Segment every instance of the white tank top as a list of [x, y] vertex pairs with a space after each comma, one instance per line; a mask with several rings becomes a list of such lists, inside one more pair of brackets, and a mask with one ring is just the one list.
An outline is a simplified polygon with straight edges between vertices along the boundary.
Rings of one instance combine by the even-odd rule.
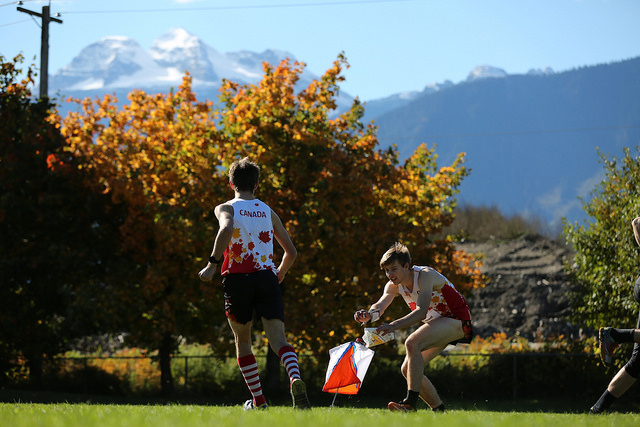
[[225, 250], [223, 264], [221, 268], [221, 275], [233, 273], [250, 273], [263, 270], [277, 270], [273, 260], [273, 246], [274, 232], [271, 217], [271, 210], [269, 206], [258, 199], [249, 200], [233, 199], [227, 202], [233, 206], [234, 212], [234, 225], [232, 238], [228, 246]]
[[[452, 283], [443, 275], [437, 271], [432, 270], [443, 278], [444, 284], [441, 289], [432, 291], [431, 302], [426, 316], [423, 322], [427, 322], [431, 319], [442, 316], [454, 318], [462, 320], [470, 320], [469, 308], [463, 296], [457, 291]], [[429, 267], [417, 266], [413, 266], [414, 278], [412, 291], [400, 283], [398, 287], [398, 291], [412, 311], [416, 309], [417, 305], [419, 290], [418, 282], [419, 272], [425, 270], [429, 269]]]

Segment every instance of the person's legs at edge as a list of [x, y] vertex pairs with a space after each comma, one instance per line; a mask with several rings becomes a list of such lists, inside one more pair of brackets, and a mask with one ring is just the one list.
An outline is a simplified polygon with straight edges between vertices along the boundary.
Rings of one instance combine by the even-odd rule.
[[[635, 333], [640, 327], [640, 314], [639, 314], [637, 326], [631, 335], [635, 343], [633, 349], [631, 357], [625, 366], [621, 368], [611, 381], [606, 389], [595, 404], [590, 408], [590, 412], [594, 414], [600, 413], [606, 410], [633, 385], [640, 374], [640, 343], [635, 341], [637, 336]], [[639, 285], [636, 282], [636, 292]], [[626, 338], [630, 337], [627, 334]]]
[[601, 360], [605, 366], [613, 367], [613, 356], [615, 351], [621, 343], [640, 343], [640, 329], [624, 329], [609, 327], [601, 327], [598, 334], [599, 340]]

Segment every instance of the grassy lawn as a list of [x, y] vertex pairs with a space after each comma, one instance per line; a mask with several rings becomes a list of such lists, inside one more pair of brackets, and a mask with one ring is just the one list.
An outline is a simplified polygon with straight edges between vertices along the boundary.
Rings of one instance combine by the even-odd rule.
[[32, 403], [0, 403], [0, 425], [16, 427], [76, 426], [81, 427], [90, 426], [113, 427], [125, 426], [180, 427], [214, 426], [219, 427], [244, 427], [258, 425], [289, 427], [333, 427], [366, 426], [405, 427], [409, 425], [428, 425], [432, 423], [449, 427], [492, 426], [552, 426], [556, 427], [593, 426], [640, 426], [640, 414], [613, 413], [595, 416], [587, 414], [551, 412], [505, 412], [474, 410], [451, 410], [443, 414], [423, 409], [411, 414], [393, 413], [383, 409], [317, 407], [309, 411], [296, 411], [286, 406], [272, 406], [266, 411], [243, 411], [242, 406], [170, 405], [140, 405], [69, 403], [36, 404]]

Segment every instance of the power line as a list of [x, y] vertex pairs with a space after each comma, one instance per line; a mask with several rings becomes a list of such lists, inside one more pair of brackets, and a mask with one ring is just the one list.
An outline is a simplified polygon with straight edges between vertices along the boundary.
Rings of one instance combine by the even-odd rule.
[[[2, 7], [14, 5], [21, 5], [24, 3], [29, 2], [33, 2], [37, 1], [42, 2], [42, 0], [24, 0], [20, 1], [14, 1], [7, 3], [0, 4], [0, 7]], [[64, 0], [49, 0], [49, 4], [50, 3], [53, 1], [66, 1]]]
[[25, 19], [23, 20], [17, 21], [9, 23], [4, 24], [0, 24], [0, 28], [3, 27], [19, 24], [25, 22], [32, 20], [33, 19]]
[[94, 11], [65, 11], [60, 14], [110, 14], [115, 13], [119, 14], [132, 13], [151, 13], [174, 12], [187, 12], [209, 10], [240, 10], [259, 9], [282, 8], [298, 8], [303, 7], [356, 5], [378, 3], [389, 3], [412, 2], [417, 0], [355, 0], [351, 1], [347, 0], [341, 0], [343, 1], [329, 2], [295, 3], [289, 4], [264, 4], [225, 6], [195, 7], [177, 8], [141, 9], [100, 10]]

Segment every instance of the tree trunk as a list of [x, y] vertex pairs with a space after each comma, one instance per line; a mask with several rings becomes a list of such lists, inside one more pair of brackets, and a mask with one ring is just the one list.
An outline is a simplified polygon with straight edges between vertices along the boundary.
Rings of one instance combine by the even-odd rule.
[[165, 335], [159, 349], [159, 359], [161, 374], [161, 393], [165, 396], [172, 395], [174, 392], [174, 384], [171, 369], [171, 358], [174, 347], [174, 342], [171, 335]]
[[43, 358], [42, 354], [38, 353], [34, 353], [28, 358], [29, 375], [29, 379], [31, 386], [37, 389], [41, 388], [43, 384]]

